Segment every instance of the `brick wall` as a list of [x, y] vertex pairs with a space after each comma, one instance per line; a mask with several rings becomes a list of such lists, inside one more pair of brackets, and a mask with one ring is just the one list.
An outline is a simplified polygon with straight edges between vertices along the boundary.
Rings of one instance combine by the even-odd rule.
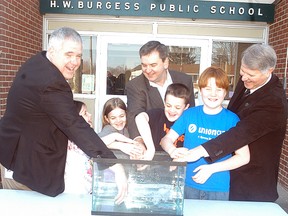
[[[274, 73], [277, 74], [283, 81], [285, 74], [286, 58], [287, 53], [288, 41], [288, 0], [281, 0], [277, 1], [275, 13], [275, 22], [270, 25], [269, 44], [273, 46], [276, 51], [278, 59], [277, 67]], [[285, 139], [283, 145], [281, 158], [280, 165], [279, 177], [279, 181], [281, 185], [288, 189], [288, 125], [287, 127]], [[287, 86], [286, 88], [286, 93], [288, 96]], [[288, 73], [287, 68], [286, 73]]]
[[23, 1], [15, 0], [10, 0], [8, 1], [0, 1], [0, 118], [3, 114], [5, 109], [7, 94], [18, 69], [23, 63], [26, 60], [31, 56], [42, 49], [42, 17], [39, 13], [39, 0], [27, 0]]

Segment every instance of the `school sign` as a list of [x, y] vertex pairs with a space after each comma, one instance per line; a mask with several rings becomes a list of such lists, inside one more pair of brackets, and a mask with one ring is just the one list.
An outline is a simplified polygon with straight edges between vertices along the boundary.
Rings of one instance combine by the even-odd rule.
[[64, 14], [74, 14], [97, 15], [125, 16], [142, 17], [170, 17], [179, 18], [225, 20], [254, 21], [272, 23], [274, 19], [275, 4], [269, 4], [247, 3], [209, 1], [177, 0], [99, 0], [40, 0], [40, 10], [41, 14], [51, 13]]

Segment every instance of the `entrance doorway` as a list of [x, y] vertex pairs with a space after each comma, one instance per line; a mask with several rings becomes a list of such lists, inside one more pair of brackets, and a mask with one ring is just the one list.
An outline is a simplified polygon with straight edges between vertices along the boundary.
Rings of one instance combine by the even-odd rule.
[[[143, 37], [137, 36], [99, 36], [97, 39], [97, 47], [99, 47], [97, 54], [96, 67], [96, 86], [98, 86], [95, 91], [96, 97], [97, 110], [95, 114], [99, 117], [95, 119], [101, 119], [102, 109], [104, 104], [109, 98], [118, 97], [127, 103], [127, 99], [125, 93], [125, 86], [128, 81], [136, 77], [142, 73], [139, 51], [142, 45], [151, 40], [157, 40], [169, 47], [169, 69], [178, 71], [190, 75], [195, 87], [196, 99], [197, 97], [197, 81], [200, 73], [211, 64], [211, 57], [208, 40], [204, 40], [179, 38], [159, 37], [155, 38], [142, 36]], [[97, 127], [101, 128], [101, 123], [96, 120]]]

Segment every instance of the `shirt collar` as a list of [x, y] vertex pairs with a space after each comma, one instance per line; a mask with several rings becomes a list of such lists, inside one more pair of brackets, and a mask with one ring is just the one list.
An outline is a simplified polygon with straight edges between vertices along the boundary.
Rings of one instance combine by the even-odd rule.
[[254, 89], [252, 89], [250, 90], [250, 94], [251, 94], [265, 85], [271, 80], [272, 75], [271, 73], [265, 83], [258, 87]]
[[167, 71], [167, 76], [165, 81], [163, 85], [163, 86], [157, 84], [153, 82], [149, 81], [150, 86], [158, 88], [164, 88], [164, 86], [168, 86], [173, 83], [172, 80], [171, 76], [168, 70]]
[[164, 103], [164, 99], [166, 91], [168, 86], [173, 83], [171, 76], [168, 70], [167, 71], [167, 76], [165, 81], [163, 85], [164, 86], [161, 86], [153, 82], [151, 82], [149, 81], [150, 86], [155, 87], [157, 88], [160, 94], [163, 101]]

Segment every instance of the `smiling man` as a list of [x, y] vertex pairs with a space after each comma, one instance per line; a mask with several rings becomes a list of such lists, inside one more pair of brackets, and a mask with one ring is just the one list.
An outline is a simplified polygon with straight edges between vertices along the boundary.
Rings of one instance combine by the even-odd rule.
[[[31, 189], [50, 196], [56, 196], [64, 191], [64, 171], [66, 159], [68, 139], [72, 141], [90, 157], [116, 158], [86, 121], [77, 111], [73, 99], [73, 95], [67, 80], [73, 78], [74, 74], [81, 64], [82, 50], [82, 42], [81, 37], [74, 29], [64, 27], [54, 31], [51, 35], [47, 51], [40, 52], [25, 62], [19, 70], [11, 87], [8, 95], [6, 111], [0, 122], [0, 163], [9, 170], [14, 171], [13, 178], [16, 182], [22, 184], [24, 189]], [[116, 198], [116, 203], [120, 203], [125, 196], [127, 187], [125, 174], [122, 166], [118, 164], [114, 164], [111, 168], [116, 174], [118, 181], [119, 193]]]
[[[285, 92], [281, 83], [278, 77], [272, 73], [276, 66], [277, 57], [273, 48], [268, 45], [255, 44], [249, 47], [243, 52], [240, 71], [240, 77], [233, 96], [227, 108], [234, 112], [239, 116], [240, 120], [237, 125], [226, 132], [194, 149], [189, 152], [190, 161], [196, 161], [201, 157], [207, 157], [206, 159], [210, 161], [214, 161], [248, 144], [250, 152], [250, 162], [246, 165], [231, 171], [230, 200], [251, 201], [275, 201], [278, 197], [277, 186], [279, 163], [283, 141], [285, 137], [287, 118], [287, 102]], [[249, 89], [251, 94], [245, 94]]]
[[139, 113], [147, 111], [151, 109], [158, 108], [164, 109], [164, 97], [168, 86], [173, 83], [181, 83], [187, 86], [191, 93], [189, 101], [190, 106], [195, 106], [193, 86], [192, 77], [184, 73], [181, 73], [176, 71], [168, 70], [169, 64], [169, 54], [168, 47], [158, 41], [149, 41], [140, 48], [139, 52], [141, 60], [142, 74], [128, 82], [126, 86], [127, 99], [128, 119], [128, 128], [130, 137], [133, 139], [139, 136], [139, 133], [135, 122], [135, 118]]

